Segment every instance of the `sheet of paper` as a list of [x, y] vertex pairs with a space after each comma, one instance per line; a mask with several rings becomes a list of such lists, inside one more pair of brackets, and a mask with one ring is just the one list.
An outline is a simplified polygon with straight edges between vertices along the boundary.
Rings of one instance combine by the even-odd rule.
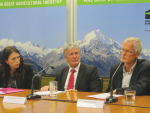
[[[50, 91], [38, 91], [40, 92], [36, 92], [33, 94], [44, 96], [50, 95]], [[65, 91], [57, 91], [57, 94], [64, 92]]]
[[[91, 95], [85, 96], [88, 97], [101, 99], [105, 99], [109, 96], [111, 95], [108, 93], [101, 93], [103, 94]], [[113, 94], [113, 96], [118, 97], [123, 96], [125, 95], [119, 95]]]

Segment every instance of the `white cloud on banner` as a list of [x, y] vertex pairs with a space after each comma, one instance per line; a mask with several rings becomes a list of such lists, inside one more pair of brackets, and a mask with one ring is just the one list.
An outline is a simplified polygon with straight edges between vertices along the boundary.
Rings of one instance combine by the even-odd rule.
[[2, 51], [5, 47], [10, 46], [15, 46], [19, 49], [17, 50], [22, 50], [20, 52], [24, 54], [25, 51], [26, 53], [32, 55], [36, 53], [37, 54], [41, 57], [45, 56], [45, 55], [53, 50], [53, 49], [45, 47], [46, 46], [40, 46], [29, 41], [29, 42], [22, 44], [21, 42], [17, 42], [15, 43], [11, 38], [10, 40], [6, 38], [7, 39], [1, 39], [0, 42], [1, 49]]

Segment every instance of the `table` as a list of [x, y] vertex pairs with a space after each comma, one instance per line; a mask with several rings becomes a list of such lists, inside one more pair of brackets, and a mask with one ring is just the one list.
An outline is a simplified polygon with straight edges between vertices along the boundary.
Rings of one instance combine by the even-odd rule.
[[[4, 98], [0, 98], [0, 113], [10, 113], [8, 112], [15, 113], [148, 113], [150, 112], [150, 108], [135, 107], [127, 106], [122, 106], [125, 105], [125, 99], [124, 97], [120, 97], [118, 98], [118, 102], [112, 104], [112, 105], [106, 104], [104, 105], [106, 106], [102, 109], [98, 108], [86, 108], [76, 107], [77, 105], [77, 103], [68, 102], [58, 101], [51, 101], [47, 99], [51, 99], [50, 96], [42, 96], [42, 98], [37, 100], [28, 100], [28, 103], [23, 105], [18, 104], [2, 103], [3, 99]], [[92, 98], [85, 97], [88, 95], [94, 95], [99, 93], [87, 92], [72, 92], [70, 93], [68, 92], [59, 93], [57, 99], [64, 100], [72, 100], [77, 101], [77, 99], [94, 99]], [[136, 100], [134, 106], [137, 106], [150, 107], [149, 101], [150, 103], [150, 96], [136, 96]], [[26, 90], [23, 92], [14, 93], [10, 94], [7, 94], [7, 96], [14, 96], [27, 97], [25, 96], [31, 93], [31, 90]], [[5, 95], [0, 95], [2, 97]], [[113, 104], [118, 104], [116, 105]], [[96, 100], [98, 100], [97, 98]]]

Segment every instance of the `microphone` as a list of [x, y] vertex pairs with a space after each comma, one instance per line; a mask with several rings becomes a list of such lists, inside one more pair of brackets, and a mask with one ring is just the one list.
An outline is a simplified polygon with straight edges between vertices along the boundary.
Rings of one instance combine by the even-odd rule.
[[110, 103], [118, 101], [118, 98], [114, 96], [113, 95], [113, 80], [114, 76], [118, 70], [122, 62], [121, 62], [114, 73], [111, 79], [111, 85], [110, 94], [111, 92], [110, 97], [109, 95], [106, 99], [106, 103]]
[[34, 87], [33, 82], [34, 78], [43, 71], [49, 67], [51, 67], [51, 69], [55, 69], [54, 68], [53, 66], [48, 66], [46, 67], [42, 70], [33, 76], [32, 81], [31, 90], [31, 94], [27, 95], [27, 99], [30, 100], [37, 99], [38, 98], [42, 98], [40, 97], [42, 96], [38, 95], [33, 94]]

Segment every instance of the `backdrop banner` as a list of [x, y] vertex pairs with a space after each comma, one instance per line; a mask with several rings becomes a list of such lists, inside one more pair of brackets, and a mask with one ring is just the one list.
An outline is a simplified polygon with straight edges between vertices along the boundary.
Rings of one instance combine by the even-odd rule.
[[136, 37], [140, 39], [142, 43], [142, 50], [141, 54], [139, 58], [150, 60], [150, 48], [149, 44], [150, 40], [150, 0], [78, 0], [77, 3], [78, 4], [77, 9], [77, 42], [80, 46], [81, 50], [81, 62], [87, 64], [96, 66], [98, 69], [99, 75], [104, 77], [110, 75], [110, 70], [111, 66], [115, 64], [120, 62], [121, 56], [121, 48], [124, 40], [129, 37]]
[[[125, 39], [129, 37], [137, 37], [141, 40], [143, 48], [140, 57], [144, 59], [150, 60], [150, 48], [149, 44], [150, 40], [150, 0], [77, 0], [77, 26], [76, 43], [80, 46], [81, 50], [80, 52], [81, 56], [81, 63], [92, 65], [96, 66], [98, 70], [99, 76], [109, 77], [110, 73], [110, 67], [115, 64], [120, 62], [121, 54], [121, 50], [122, 44]], [[0, 0], [0, 60], [2, 56], [2, 50], [7, 46], [15, 46], [19, 51], [25, 62], [31, 64], [35, 74], [44, 68], [49, 65], [56, 67], [54, 70], [50, 69], [45, 70], [45, 73], [50, 74], [54, 74], [58, 69], [63, 67], [67, 65], [63, 52], [63, 47], [66, 42], [66, 23], [67, 25], [66, 16], [67, 11], [66, 4], [66, 0]], [[57, 6], [59, 7], [52, 7]]]

